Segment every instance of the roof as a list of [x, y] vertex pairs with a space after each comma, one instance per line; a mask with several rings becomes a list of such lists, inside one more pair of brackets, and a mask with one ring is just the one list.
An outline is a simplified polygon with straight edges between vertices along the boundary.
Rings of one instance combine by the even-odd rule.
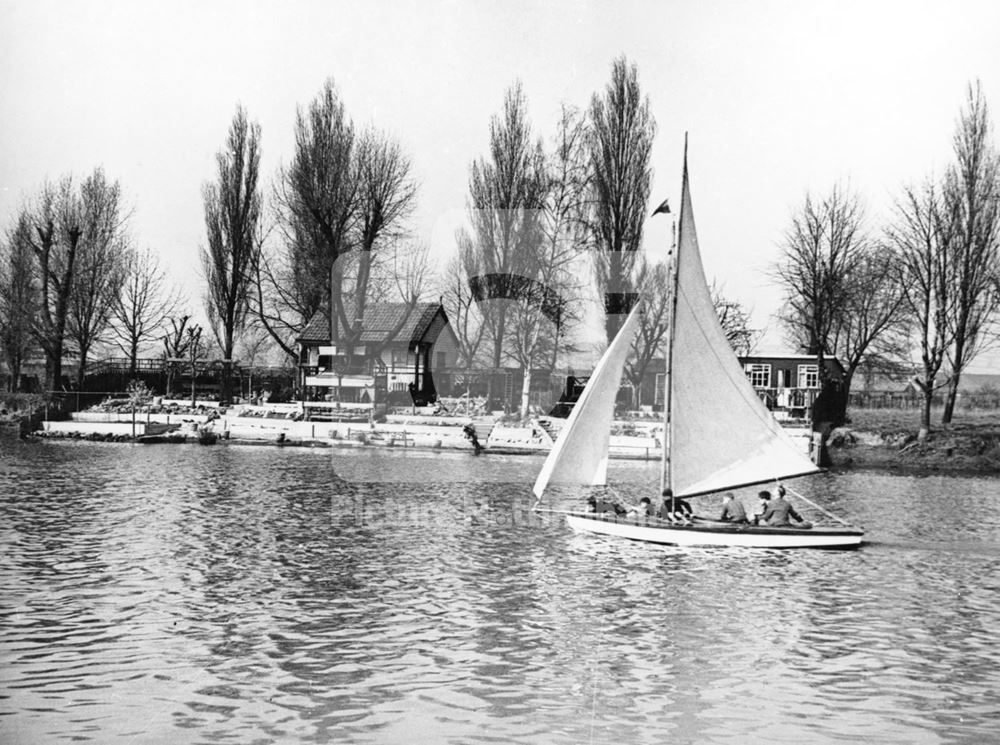
[[[754, 353], [752, 354], [739, 356], [739, 360], [760, 359], [782, 360], [812, 362], [816, 362], [816, 355], [796, 353]], [[832, 360], [840, 362], [835, 356], [829, 355], [825, 355], [824, 359], [828, 361]]]
[[[423, 340], [438, 313], [444, 314], [443, 307], [438, 303], [418, 303], [407, 315], [407, 305], [403, 303], [374, 303], [367, 305], [360, 343], [381, 343], [386, 341], [390, 332], [403, 320], [403, 324], [395, 337], [396, 341], [413, 343]], [[304, 344], [329, 344], [331, 340], [329, 314], [325, 309], [315, 314], [304, 327], [298, 338], [298, 342]]]

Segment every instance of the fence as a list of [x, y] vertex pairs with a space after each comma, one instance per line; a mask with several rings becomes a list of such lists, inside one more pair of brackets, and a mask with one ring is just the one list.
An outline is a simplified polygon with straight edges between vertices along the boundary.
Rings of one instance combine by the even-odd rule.
[[[920, 409], [924, 403], [923, 395], [913, 391], [898, 392], [888, 391], [852, 391], [849, 395], [849, 407], [865, 409]], [[965, 409], [985, 409], [989, 410], [1000, 409], [1000, 392], [981, 391], [977, 392], [959, 392], [955, 407]], [[936, 394], [932, 397], [931, 408], [941, 408], [946, 401], [943, 394]]]

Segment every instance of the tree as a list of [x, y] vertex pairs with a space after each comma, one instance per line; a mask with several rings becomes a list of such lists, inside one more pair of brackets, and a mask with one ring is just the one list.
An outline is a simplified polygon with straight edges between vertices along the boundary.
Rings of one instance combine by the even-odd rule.
[[245, 110], [238, 106], [230, 128], [226, 149], [217, 154], [217, 182], [205, 184], [203, 194], [208, 244], [202, 250], [202, 259], [207, 283], [206, 308], [214, 335], [223, 355], [221, 397], [224, 402], [230, 400], [232, 359], [235, 343], [246, 323], [253, 270], [259, 253], [261, 222], [261, 197], [258, 187], [260, 152], [260, 125], [248, 122]]
[[89, 355], [94, 346], [105, 341], [111, 323], [114, 305], [119, 301], [123, 278], [123, 263], [128, 241], [126, 229], [127, 217], [122, 211], [121, 190], [119, 182], [109, 182], [101, 169], [97, 169], [81, 184], [79, 200], [81, 235], [76, 256], [76, 263], [69, 299], [66, 331], [75, 344], [79, 360], [77, 375], [77, 386], [82, 387]]
[[860, 254], [850, 275], [844, 306], [831, 333], [831, 349], [844, 366], [843, 392], [845, 399], [850, 389], [855, 373], [866, 359], [873, 356], [878, 359], [896, 359], [905, 353], [905, 316], [903, 312], [904, 290], [899, 281], [899, 260], [891, 246], [869, 242]]
[[737, 356], [748, 356], [756, 345], [761, 334], [760, 330], [751, 328], [749, 314], [740, 302], [726, 298], [718, 288], [713, 284], [711, 292], [716, 313], [725, 336], [730, 346]]
[[550, 371], [555, 369], [560, 349], [565, 346], [582, 314], [580, 310], [586, 284], [583, 273], [578, 267], [587, 243], [587, 199], [590, 180], [586, 119], [576, 110], [563, 105], [551, 151], [546, 156], [548, 186], [543, 211], [542, 231], [544, 243], [543, 274], [541, 280], [553, 290], [558, 302], [557, 322], [552, 340], [549, 364]]
[[185, 334], [184, 347], [186, 351], [188, 367], [191, 380], [191, 407], [194, 408], [196, 404], [196, 384], [199, 371], [199, 366], [202, 361], [202, 356], [204, 351], [201, 343], [202, 339], [202, 329], [200, 325], [192, 325], [187, 327]]
[[19, 392], [22, 366], [36, 346], [31, 332], [38, 307], [38, 298], [33, 269], [34, 258], [31, 248], [31, 233], [33, 229], [26, 213], [21, 211], [9, 233], [5, 244], [0, 247], [0, 352], [11, 374], [10, 391]]
[[957, 225], [949, 251], [953, 268], [952, 278], [953, 315], [950, 319], [953, 338], [948, 353], [951, 374], [942, 421], [945, 425], [952, 420], [961, 373], [983, 347], [989, 322], [1000, 307], [1000, 295], [996, 290], [996, 279], [1000, 272], [1000, 158], [991, 138], [992, 123], [979, 81], [968, 89], [966, 107], [961, 113], [953, 143], [956, 163], [947, 170], [942, 191], [944, 204], [949, 219]]
[[[808, 194], [801, 209], [793, 215], [791, 225], [785, 234], [781, 256], [775, 268], [775, 275], [784, 288], [785, 303], [781, 319], [792, 340], [807, 353], [816, 356], [822, 393], [833, 396], [824, 357], [835, 353], [834, 337], [843, 320], [851, 295], [852, 282], [861, 257], [868, 248], [868, 240], [864, 230], [865, 208], [859, 197], [835, 186], [828, 196], [817, 202]], [[827, 414], [834, 425], [839, 424], [846, 416], [846, 395], [841, 391]], [[818, 410], [814, 407], [814, 420]]]
[[551, 150], [544, 154], [544, 196], [538, 216], [537, 244], [531, 256], [526, 256], [521, 270], [527, 270], [526, 281], [521, 287], [515, 302], [510, 305], [506, 356], [520, 366], [523, 372], [520, 411], [522, 417], [528, 417], [533, 368], [543, 364], [552, 372], [556, 366], [560, 349], [567, 346], [567, 341], [582, 315], [580, 308], [584, 282], [578, 267], [586, 242], [585, 203], [588, 171], [584, 121], [577, 112], [563, 106]]
[[[399, 247], [399, 242], [405, 234], [404, 223], [412, 212], [416, 197], [416, 186], [410, 174], [411, 163], [398, 144], [383, 133], [370, 129], [360, 138], [353, 167], [357, 179], [356, 226], [357, 233], [349, 247], [353, 266], [353, 287], [336, 286], [335, 282], [342, 282], [347, 264], [343, 259], [335, 262], [331, 283], [331, 309], [333, 338], [342, 341], [348, 350], [348, 366], [354, 349], [360, 343], [373, 270], [377, 270], [379, 253]], [[409, 287], [396, 286], [407, 308], [397, 327], [390, 332], [377, 349], [369, 350], [376, 354], [395, 337], [419, 299], [427, 264], [426, 249], [409, 253], [416, 261], [409, 264], [401, 276], [418, 282]], [[398, 252], [392, 258], [397, 269], [403, 269]]]
[[630, 355], [625, 367], [625, 375], [633, 389], [633, 405], [636, 409], [640, 405], [642, 383], [650, 366], [658, 357], [662, 361], [661, 369], [665, 369], [665, 361], [663, 345], [668, 328], [671, 313], [669, 271], [666, 263], [661, 262], [651, 265], [643, 254], [637, 269], [637, 283], [645, 303], [636, 336], [632, 344]]
[[458, 365], [470, 373], [477, 360], [484, 338], [486, 328], [475, 297], [470, 287], [469, 278], [465, 268], [472, 260], [468, 256], [474, 249], [471, 239], [466, 232], [459, 230], [456, 235], [457, 252], [449, 259], [439, 280], [439, 290], [442, 304], [448, 317], [450, 326], [456, 337], [458, 356]]
[[25, 233], [38, 263], [38, 274], [40, 287], [39, 310], [34, 329], [35, 336], [45, 355], [46, 361], [46, 384], [51, 391], [62, 387], [62, 363], [70, 298], [75, 275], [77, 250], [83, 232], [81, 227], [82, 209], [78, 196], [74, 192], [72, 177], [66, 175], [57, 187], [46, 183], [33, 206], [25, 207], [24, 218], [33, 228]]
[[[306, 110], [298, 109], [295, 126], [295, 152], [291, 163], [280, 171], [275, 196], [282, 242], [275, 255], [265, 258], [258, 276], [258, 312], [265, 326], [288, 355], [295, 357], [294, 338], [309, 320], [324, 307], [331, 309], [332, 292], [339, 293], [343, 283], [343, 266], [338, 260], [351, 249], [352, 233], [357, 215], [358, 187], [354, 161], [355, 132], [333, 80], [329, 78]], [[331, 338], [337, 338], [336, 313], [331, 313]]]
[[650, 156], [656, 127], [647, 98], [641, 94], [636, 66], [621, 56], [613, 62], [611, 79], [602, 97], [595, 94], [591, 99], [589, 144], [591, 172], [591, 207], [590, 228], [597, 288], [604, 302], [606, 335], [609, 344], [618, 332], [630, 307], [628, 300], [635, 287], [633, 272], [646, 218], [651, 176]]
[[[258, 312], [263, 323], [284, 351], [294, 357], [293, 340], [307, 321], [325, 307], [329, 314], [331, 338], [352, 352], [363, 331], [365, 309], [372, 295], [384, 288], [371, 285], [382, 263], [391, 260], [391, 250], [406, 235], [406, 221], [415, 205], [416, 189], [410, 161], [398, 143], [380, 131], [369, 128], [358, 137], [332, 80], [327, 80], [320, 95], [310, 104], [308, 111], [297, 114], [295, 155], [289, 167], [281, 171], [276, 196], [282, 245], [258, 265]], [[389, 340], [399, 331], [390, 331]]]
[[180, 363], [183, 363], [188, 352], [188, 346], [192, 337], [187, 334], [187, 325], [191, 317], [190, 315], [181, 315], [183, 316], [169, 318], [170, 329], [162, 336], [163, 350], [163, 356], [167, 373], [165, 392], [167, 396], [173, 395], [173, 380]]
[[[377, 130], [368, 129], [359, 140], [354, 167], [358, 181], [357, 190], [357, 217], [356, 258], [353, 317], [348, 317], [349, 306], [343, 293], [337, 296], [337, 308], [344, 329], [352, 328], [353, 318], [363, 318], [372, 273], [378, 266], [377, 248], [384, 244], [396, 250], [406, 233], [404, 223], [412, 213], [416, 199], [416, 185], [411, 176], [411, 161], [403, 152], [399, 144]], [[426, 248], [411, 243], [412, 255], [425, 257], [421, 263], [426, 266]], [[397, 250], [392, 255], [392, 261], [398, 264], [402, 258]], [[411, 294], [401, 290], [401, 295]]]
[[138, 354], [142, 345], [158, 338], [167, 320], [175, 313], [180, 300], [180, 290], [168, 286], [165, 274], [161, 269], [157, 256], [148, 249], [141, 252], [135, 249], [129, 249], [123, 258], [123, 280], [120, 293], [112, 307], [117, 344], [129, 360], [131, 377], [136, 375]]
[[[474, 250], [464, 252], [466, 274], [471, 278], [481, 278], [473, 288], [478, 300], [516, 299], [526, 280], [534, 280], [537, 267], [537, 251], [541, 241], [541, 215], [546, 195], [546, 178], [544, 157], [541, 142], [533, 138], [527, 114], [527, 103], [521, 85], [518, 81], [506, 92], [502, 112], [493, 116], [490, 123], [489, 156], [475, 160], [470, 167], [469, 194], [469, 212]], [[499, 368], [503, 357], [510, 303], [502, 301], [481, 305], [487, 336], [492, 343], [492, 368]], [[523, 360], [530, 352], [523, 343], [515, 354]], [[521, 332], [531, 338], [534, 330], [522, 326]]]
[[954, 327], [950, 320], [954, 317], [953, 278], [954, 269], [948, 249], [954, 239], [955, 223], [947, 218], [941, 196], [931, 180], [922, 189], [906, 188], [895, 206], [895, 219], [887, 230], [887, 240], [896, 249], [899, 259], [899, 283], [902, 288], [906, 312], [917, 330], [922, 371], [914, 380], [923, 395], [919, 436], [922, 441], [931, 430], [930, 410], [934, 393], [941, 385], [938, 379], [947, 351], [953, 341]]

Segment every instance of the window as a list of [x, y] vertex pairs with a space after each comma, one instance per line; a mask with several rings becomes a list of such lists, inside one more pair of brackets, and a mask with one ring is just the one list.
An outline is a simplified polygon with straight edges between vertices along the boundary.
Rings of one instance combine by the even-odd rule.
[[397, 349], [392, 349], [392, 365], [394, 369], [407, 368], [412, 368], [414, 365], [414, 358], [412, 353], [405, 349]]
[[747, 376], [754, 388], [770, 388], [770, 380], [771, 364], [764, 364], [756, 363], [754, 364], [747, 364], [745, 368]]
[[818, 365], [798, 365], [798, 388], [819, 388]]

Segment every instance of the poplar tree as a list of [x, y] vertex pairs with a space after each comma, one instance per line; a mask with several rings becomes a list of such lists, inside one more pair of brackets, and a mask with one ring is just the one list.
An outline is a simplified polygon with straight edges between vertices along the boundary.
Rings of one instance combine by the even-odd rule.
[[258, 186], [260, 154], [260, 124], [248, 122], [246, 111], [240, 105], [233, 118], [225, 148], [216, 155], [217, 178], [215, 182], [205, 184], [203, 191], [207, 241], [201, 252], [208, 289], [205, 299], [206, 309], [215, 338], [223, 354], [221, 398], [224, 402], [230, 400], [232, 392], [231, 374], [235, 342], [245, 326], [249, 309], [252, 274], [259, 253], [261, 222], [261, 196]]
[[613, 62], [611, 78], [602, 96], [593, 95], [590, 106], [590, 132], [589, 136], [591, 201], [590, 230], [597, 288], [604, 306], [606, 335], [609, 344], [618, 332], [630, 307], [636, 289], [634, 273], [646, 218], [652, 171], [650, 160], [656, 125], [650, 109], [649, 98], [643, 95], [639, 86], [637, 67], [622, 56]]

